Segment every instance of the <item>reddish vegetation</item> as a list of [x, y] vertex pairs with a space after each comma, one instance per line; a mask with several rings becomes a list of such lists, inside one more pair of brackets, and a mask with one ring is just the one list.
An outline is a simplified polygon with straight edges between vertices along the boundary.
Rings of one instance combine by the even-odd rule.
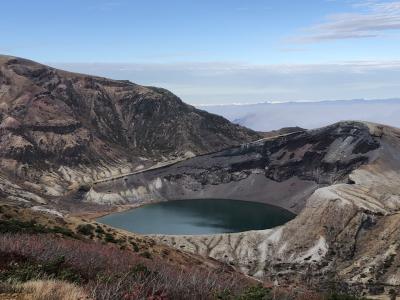
[[[56, 261], [61, 261], [57, 266], [60, 270], [66, 270], [75, 274], [72, 278], [87, 289], [89, 294], [97, 299], [138, 299], [142, 298], [155, 299], [201, 299], [214, 297], [222, 293], [236, 294], [252, 283], [239, 275], [225, 272], [225, 270], [207, 271], [194, 267], [184, 268], [176, 267], [160, 259], [147, 259], [128, 250], [121, 250], [113, 245], [105, 245], [100, 243], [60, 238], [50, 235], [5, 234], [0, 236], [0, 273], [15, 263], [21, 265], [28, 263], [43, 264]], [[54, 276], [54, 274], [41, 274], [45, 276]], [[62, 271], [56, 274], [66, 274]]]

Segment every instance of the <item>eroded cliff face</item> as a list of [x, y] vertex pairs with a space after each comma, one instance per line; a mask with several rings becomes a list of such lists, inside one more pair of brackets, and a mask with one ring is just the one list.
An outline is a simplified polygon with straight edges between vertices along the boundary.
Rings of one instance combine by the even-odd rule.
[[[400, 281], [398, 248], [400, 244], [400, 237], [398, 233], [400, 200], [399, 172], [400, 164], [399, 151], [400, 131], [392, 128], [370, 125], [371, 139], [375, 141], [367, 144], [372, 145], [380, 144], [379, 149], [374, 146], [365, 154], [369, 156], [369, 161], [359, 165], [360, 159], [348, 159], [356, 164], [346, 164], [347, 171], [339, 177], [322, 175], [323, 182], [327, 183], [326, 178], [335, 179], [325, 186], [317, 188], [306, 200], [306, 204], [295, 219], [283, 226], [269, 230], [232, 234], [199, 237], [193, 236], [158, 236], [159, 240], [169, 245], [182, 248], [192, 252], [208, 255], [236, 266], [245, 273], [255, 276], [276, 278], [280, 281], [292, 281], [296, 278], [302, 282], [306, 281], [319, 287], [331, 286], [341, 282], [356, 290], [381, 293], [385, 290], [399, 289]], [[351, 153], [358, 152], [356, 142]], [[348, 157], [348, 152], [334, 152]], [[319, 180], [317, 176], [312, 180]]]
[[152, 170], [106, 182], [95, 184], [87, 197], [87, 201], [118, 202], [144, 201], [173, 199], [202, 198], [210, 197], [215, 198], [226, 198], [259, 201], [280, 206], [296, 212], [301, 211], [307, 198], [319, 187], [341, 182], [349, 182], [348, 174], [369, 160], [370, 152], [379, 147], [379, 142], [370, 135], [367, 126], [361, 123], [351, 122], [342, 122], [318, 130], [302, 131], [282, 135], [275, 138], [265, 138], [252, 143], [205, 155], [198, 156], [166, 167]]
[[204, 236], [155, 236], [158, 241], [183, 250], [215, 258], [228, 263], [250, 276], [275, 278], [280, 282], [297, 280], [325, 287], [341, 282], [353, 289], [375, 292], [399, 287], [400, 281], [398, 250], [400, 238], [397, 231], [399, 220], [398, 213], [400, 206], [400, 130], [380, 125], [356, 122], [341, 122], [324, 128], [262, 140], [235, 148], [197, 157], [163, 168], [157, 169], [95, 185], [87, 195], [87, 201], [120, 202], [133, 201], [143, 201], [210, 197], [260, 201], [277, 205], [299, 213], [295, 219], [280, 227], [267, 230]]
[[[77, 186], [102, 178], [135, 171], [137, 169], [150, 166], [160, 161], [210, 152], [241, 144], [259, 138], [258, 134], [250, 130], [231, 123], [223, 118], [197, 109], [184, 103], [169, 91], [159, 88], [142, 86], [126, 81], [120, 81], [86, 75], [65, 72], [23, 59], [5, 56], [0, 56], [0, 150], [2, 177], [7, 178], [0, 183], [0, 189], [4, 196], [10, 196], [14, 200], [47, 202], [50, 197], [58, 197], [76, 189]], [[26, 191], [37, 195], [32, 197]], [[12, 192], [16, 189], [22, 192]]]

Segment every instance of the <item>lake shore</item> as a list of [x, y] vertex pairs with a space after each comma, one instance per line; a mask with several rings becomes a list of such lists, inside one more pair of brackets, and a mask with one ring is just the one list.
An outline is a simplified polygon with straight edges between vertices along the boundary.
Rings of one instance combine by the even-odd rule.
[[102, 209], [94, 211], [88, 211], [76, 213], [73, 213], [68, 216], [72, 217], [85, 219], [94, 220], [95, 220], [101, 217], [102, 217], [115, 213], [127, 211], [131, 209], [137, 208], [146, 204], [147, 203], [142, 203], [138, 204], [126, 204], [107, 207], [107, 209]]

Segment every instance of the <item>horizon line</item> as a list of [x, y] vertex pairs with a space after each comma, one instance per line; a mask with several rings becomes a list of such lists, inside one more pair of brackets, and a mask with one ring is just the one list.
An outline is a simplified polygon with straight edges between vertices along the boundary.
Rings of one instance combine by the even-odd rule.
[[362, 98], [348, 99], [344, 99], [322, 100], [300, 100], [278, 101], [273, 101], [275, 100], [269, 101], [270, 100], [250, 103], [240, 102], [225, 103], [209, 104], [205, 103], [199, 104], [190, 104], [196, 107], [200, 107], [223, 106], [247, 106], [265, 104], [269, 104], [273, 105], [278, 104], [287, 104], [294, 103], [292, 104], [301, 103], [311, 103], [334, 102], [353, 102], [357, 101], [364, 102], [390, 101], [400, 101], [400, 98], [392, 97], [394, 98], [370, 99]]

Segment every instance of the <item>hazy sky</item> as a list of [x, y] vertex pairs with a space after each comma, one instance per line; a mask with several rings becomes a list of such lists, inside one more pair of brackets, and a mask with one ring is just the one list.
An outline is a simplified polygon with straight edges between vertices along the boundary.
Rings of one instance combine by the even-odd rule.
[[142, 84], [162, 86], [171, 90], [191, 104], [272, 101], [399, 97], [400, 93], [400, 1], [344, 0], [263, 0], [204, 0], [200, 1], [180, 0], [141, 0], [42, 0], [30, 1], [14, 0], [2, 2], [0, 53], [24, 57], [70, 70], [129, 80]]

